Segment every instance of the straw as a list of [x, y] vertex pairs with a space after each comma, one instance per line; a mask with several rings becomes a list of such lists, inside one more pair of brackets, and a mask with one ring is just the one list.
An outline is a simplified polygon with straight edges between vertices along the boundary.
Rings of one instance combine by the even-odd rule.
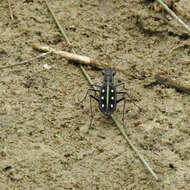
[[179, 23], [183, 25], [183, 26], [187, 31], [190, 35], [190, 30], [189, 26], [182, 21], [168, 6], [161, 0], [157, 0], [158, 3], [172, 16], [174, 17], [172, 18], [175, 18]]
[[32, 61], [45, 56], [48, 54], [52, 53], [50, 52], [45, 52], [47, 53], [42, 53], [39, 55], [35, 57], [33, 57], [27, 60], [22, 61], [22, 62], [11, 65], [6, 66], [2, 67], [0, 67], [0, 71], [1, 70], [9, 68], [12, 68], [18, 66], [24, 65], [30, 63]]

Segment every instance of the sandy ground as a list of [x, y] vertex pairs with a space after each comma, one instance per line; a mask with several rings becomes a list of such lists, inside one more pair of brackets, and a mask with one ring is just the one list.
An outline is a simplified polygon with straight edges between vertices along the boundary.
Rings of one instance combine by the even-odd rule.
[[[131, 140], [139, 150], [159, 177], [158, 183], [143, 166], [136, 155], [125, 141], [112, 121], [99, 112], [97, 104], [93, 102], [93, 109], [95, 113], [93, 127], [87, 132], [90, 121], [89, 98], [83, 104], [79, 104], [89, 86], [77, 65], [69, 63], [59, 56], [50, 55], [32, 62], [26, 65], [0, 70], [0, 190], [20, 190], [24, 189], [37, 190], [59, 190], [63, 189], [76, 190], [106, 190], [110, 189], [117, 190], [123, 189], [130, 190], [158, 190], [190, 190], [190, 98], [188, 94], [178, 92], [172, 88], [167, 88], [163, 85], [150, 85], [156, 73], [161, 71], [167, 72], [169, 76], [186, 84], [190, 83], [189, 75], [190, 71], [190, 48], [188, 44], [189, 36], [185, 29], [174, 20], [153, 1], [133, 0], [95, 0], [55, 0], [49, 2], [62, 26], [65, 30], [76, 52], [113, 65], [129, 67], [125, 74], [117, 72], [115, 82], [124, 81], [129, 92], [137, 104], [145, 109], [145, 112], [141, 112], [129, 101], [126, 107], [126, 130]], [[71, 47], [67, 45], [56, 26], [43, 0], [29, 0], [11, 1], [14, 20], [11, 20], [7, 1], [3, 0], [0, 4], [0, 66], [13, 65], [22, 61], [38, 55], [37, 51], [33, 50], [32, 45], [38, 43], [62, 50], [71, 51]], [[165, 1], [190, 27], [190, 0], [179, 0], [177, 1]], [[94, 83], [102, 83], [101, 71], [90, 67], [85, 67]], [[121, 121], [123, 105], [119, 103], [114, 115]], [[187, 44], [172, 51], [172, 49], [185, 43]], [[48, 64], [51, 68], [45, 69], [43, 64]], [[143, 123], [137, 126], [133, 125], [139, 121]]]

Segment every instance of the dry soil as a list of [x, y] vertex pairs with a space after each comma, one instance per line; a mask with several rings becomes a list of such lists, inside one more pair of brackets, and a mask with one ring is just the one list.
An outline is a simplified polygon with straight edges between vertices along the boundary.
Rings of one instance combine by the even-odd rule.
[[[89, 86], [77, 64], [71, 63], [57, 55], [48, 55], [44, 58], [38, 59], [28, 64], [0, 70], [0, 190], [60, 190], [64, 189], [75, 190], [124, 190], [190, 190], [190, 98], [188, 94], [178, 92], [174, 89], [154, 82], [154, 75], [159, 72], [165, 72], [172, 78], [186, 84], [190, 83], [189, 73], [190, 69], [190, 36], [183, 27], [169, 15], [154, 1], [136, 0], [49, 0], [50, 5], [69, 38], [71, 42], [70, 46], [65, 42], [43, 0], [10, 0], [14, 19], [11, 19], [7, 0], [1, 0], [0, 5], [0, 67], [13, 65], [40, 54], [32, 48], [33, 44], [47, 45], [54, 48], [71, 52], [72, 46], [77, 53], [88, 56], [109, 64], [128, 67], [126, 73], [117, 72], [115, 82], [124, 82], [135, 103], [144, 108], [143, 113], [129, 100], [126, 105], [126, 132], [132, 141], [159, 177], [159, 181], [155, 181], [123, 138], [111, 119], [106, 118], [98, 109], [97, 103], [93, 102], [94, 121], [93, 128], [89, 129], [90, 117], [89, 99], [87, 98], [83, 103], [79, 103], [84, 96]], [[190, 0], [165, 1], [169, 7], [190, 26]], [[92, 79], [94, 83], [102, 84], [102, 72], [89, 66], [85, 68]], [[121, 102], [114, 114], [121, 122], [123, 107]], [[43, 67], [47, 63], [49, 67]]]

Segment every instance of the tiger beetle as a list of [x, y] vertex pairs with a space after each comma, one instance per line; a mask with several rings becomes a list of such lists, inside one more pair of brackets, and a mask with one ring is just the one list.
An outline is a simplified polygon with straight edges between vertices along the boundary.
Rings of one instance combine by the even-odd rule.
[[[130, 98], [131, 98], [127, 92], [125, 91], [117, 91], [117, 87], [122, 86], [123, 86], [123, 89], [125, 89], [125, 85], [124, 83], [120, 83], [114, 84], [114, 77], [116, 73], [116, 71], [111, 69], [105, 69], [101, 71], [103, 75], [104, 76], [102, 85], [94, 84], [90, 85], [93, 87], [88, 89], [86, 94], [84, 98], [85, 99], [89, 91], [93, 91], [97, 94], [95, 95], [89, 95], [90, 99], [90, 103], [91, 117], [90, 127], [91, 127], [93, 119], [92, 106], [92, 99], [93, 99], [98, 102], [100, 111], [106, 116], [111, 116], [116, 109], [117, 104], [122, 101], [124, 102], [123, 107], [123, 119], [122, 117], [123, 125], [124, 125], [125, 112], [125, 108], [126, 100], [125, 95], [126, 95]], [[117, 96], [117, 95], [121, 94], [124, 95], [124, 96], [118, 99]], [[138, 107], [136, 104], [135, 105]]]

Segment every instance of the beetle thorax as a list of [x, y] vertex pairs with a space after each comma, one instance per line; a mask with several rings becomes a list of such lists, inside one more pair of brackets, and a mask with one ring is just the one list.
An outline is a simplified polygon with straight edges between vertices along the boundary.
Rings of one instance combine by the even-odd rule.
[[104, 75], [104, 82], [107, 83], [113, 84], [114, 80], [113, 76], [111, 75]]

